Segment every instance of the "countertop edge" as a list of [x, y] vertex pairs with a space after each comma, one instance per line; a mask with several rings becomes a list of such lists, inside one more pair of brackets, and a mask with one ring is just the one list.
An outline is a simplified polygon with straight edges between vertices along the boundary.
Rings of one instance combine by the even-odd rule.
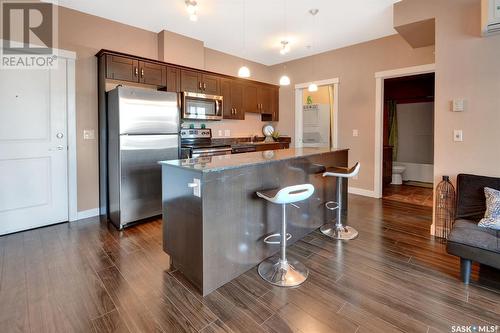
[[[203, 169], [190, 168], [185, 166], [166, 163], [169, 161], [162, 161], [156, 162], [163, 166], [175, 167], [176, 168], [204, 173], [221, 172], [219, 171], [229, 170], [247, 167], [260, 165], [269, 163], [273, 163], [295, 159], [313, 156], [326, 154], [345, 151], [349, 151], [349, 148], [338, 148], [328, 151], [314, 152], [308, 153], [301, 156], [292, 156], [279, 159], [262, 160], [251, 163], [240, 165], [225, 166]], [[281, 151], [279, 150], [269, 150], [272, 151]], [[182, 161], [181, 159], [177, 161]]]

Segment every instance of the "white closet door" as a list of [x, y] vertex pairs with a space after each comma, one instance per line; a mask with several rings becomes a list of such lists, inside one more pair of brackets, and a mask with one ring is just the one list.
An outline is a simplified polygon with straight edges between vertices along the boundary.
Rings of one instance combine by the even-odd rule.
[[0, 234], [4, 234], [61, 222], [68, 220], [67, 133], [67, 91], [66, 60], [60, 59], [56, 69], [46, 70], [0, 70]]

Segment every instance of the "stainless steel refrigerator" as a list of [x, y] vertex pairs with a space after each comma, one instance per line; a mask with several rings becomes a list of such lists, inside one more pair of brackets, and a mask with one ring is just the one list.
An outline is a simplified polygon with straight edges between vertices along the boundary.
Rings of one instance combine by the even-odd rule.
[[109, 218], [116, 227], [120, 229], [139, 220], [162, 214], [161, 166], [156, 162], [162, 160], [179, 159], [180, 150], [180, 109], [177, 94], [147, 89], [124, 87], [118, 87], [108, 93], [108, 160]]

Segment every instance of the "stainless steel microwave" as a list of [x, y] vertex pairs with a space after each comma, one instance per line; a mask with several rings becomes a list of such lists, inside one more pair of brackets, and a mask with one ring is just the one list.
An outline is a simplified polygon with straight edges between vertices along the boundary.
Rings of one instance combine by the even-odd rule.
[[212, 95], [188, 92], [182, 92], [182, 119], [215, 120], [221, 120], [223, 116], [223, 97], [221, 96]]

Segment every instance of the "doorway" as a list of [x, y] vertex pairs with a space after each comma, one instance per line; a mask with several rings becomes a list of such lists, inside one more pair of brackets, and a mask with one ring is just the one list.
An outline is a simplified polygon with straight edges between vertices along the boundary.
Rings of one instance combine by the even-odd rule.
[[383, 141], [383, 169], [382, 194], [384, 199], [429, 207], [433, 207], [434, 122], [434, 111], [435, 73], [430, 73], [391, 78], [384, 80]]
[[316, 91], [309, 91], [308, 84], [299, 84], [295, 86], [295, 105], [296, 109], [295, 118], [295, 147], [338, 148], [338, 79], [331, 79], [318, 82]]
[[57, 65], [51, 69], [1, 69], [0, 81], [0, 235], [77, 219], [76, 168], [75, 99], [75, 53], [58, 50]]

